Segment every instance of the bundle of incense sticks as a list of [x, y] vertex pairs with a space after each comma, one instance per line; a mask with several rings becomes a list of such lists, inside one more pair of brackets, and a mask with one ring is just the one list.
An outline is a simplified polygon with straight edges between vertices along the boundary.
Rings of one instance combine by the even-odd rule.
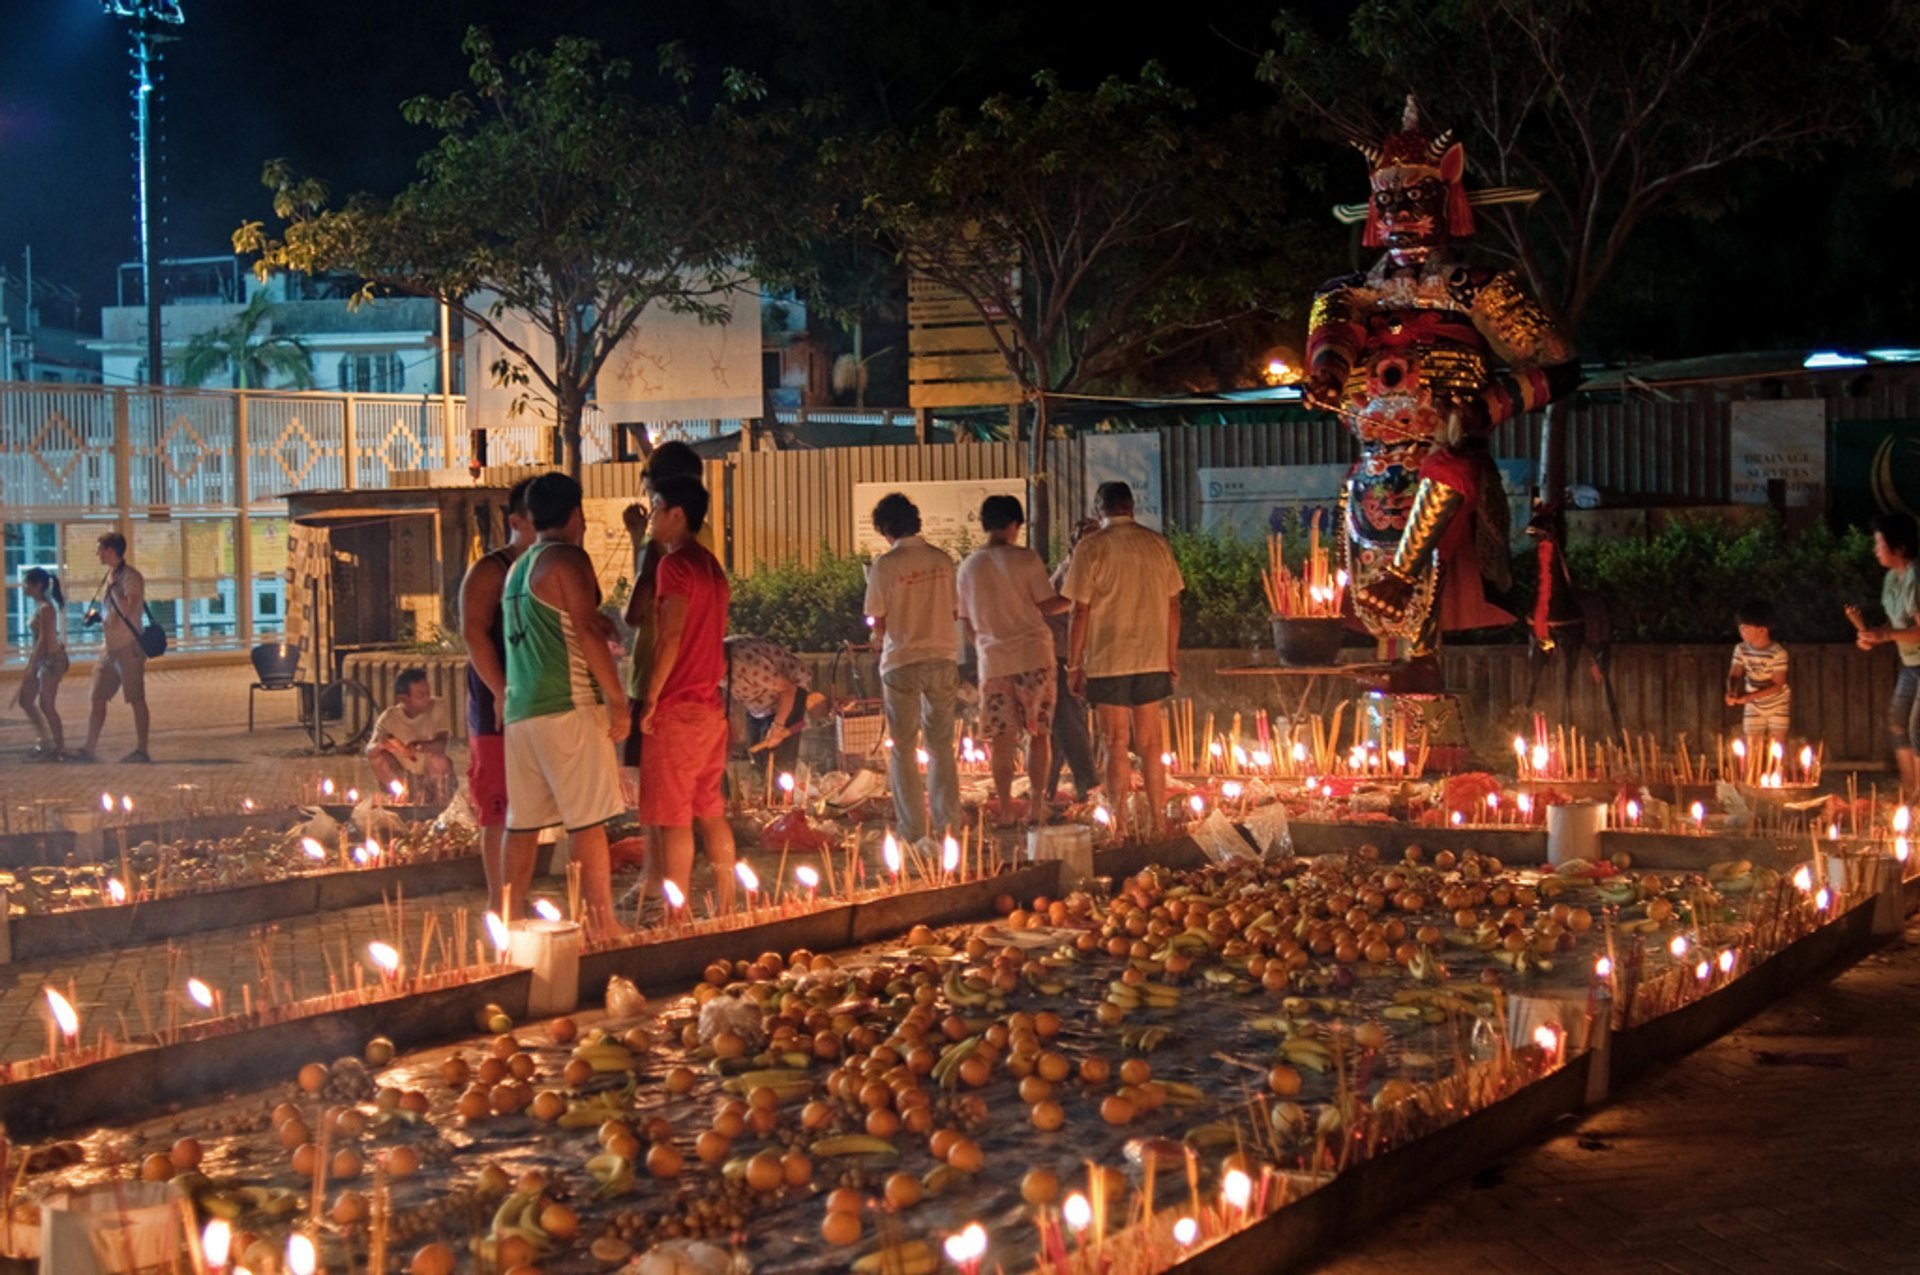
[[1262, 583], [1272, 612], [1279, 616], [1307, 618], [1336, 618], [1341, 614], [1348, 581], [1346, 570], [1331, 571], [1327, 552], [1320, 544], [1320, 513], [1316, 512], [1309, 533], [1309, 550], [1300, 575], [1295, 575], [1284, 561], [1284, 537], [1276, 532], [1268, 538], [1268, 565], [1262, 576]]

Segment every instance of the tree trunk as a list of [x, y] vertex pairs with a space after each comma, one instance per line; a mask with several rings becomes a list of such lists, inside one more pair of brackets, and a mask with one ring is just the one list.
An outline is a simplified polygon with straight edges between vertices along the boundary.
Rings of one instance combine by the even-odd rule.
[[1045, 560], [1051, 562], [1050, 524], [1052, 475], [1047, 470], [1047, 444], [1049, 429], [1048, 398], [1042, 393], [1034, 399], [1034, 419], [1029, 441], [1029, 480], [1030, 492], [1028, 529], [1029, 543]]
[[1567, 486], [1567, 431], [1565, 420], [1560, 418], [1565, 403], [1557, 402], [1548, 405], [1542, 413], [1539, 436], [1539, 462], [1537, 472], [1541, 499], [1548, 501], [1557, 501]]
[[566, 472], [577, 481], [581, 480], [583, 464], [582, 425], [584, 410], [584, 394], [564, 389], [557, 397], [556, 409], [563, 445]]

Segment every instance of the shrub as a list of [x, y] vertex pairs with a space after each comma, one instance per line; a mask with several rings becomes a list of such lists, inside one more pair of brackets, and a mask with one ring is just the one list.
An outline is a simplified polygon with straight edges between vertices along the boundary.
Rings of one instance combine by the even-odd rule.
[[1268, 560], [1265, 542], [1243, 540], [1232, 534], [1174, 531], [1168, 536], [1187, 588], [1182, 597], [1181, 648], [1235, 648], [1265, 645], [1270, 641], [1270, 611], [1260, 579]]
[[830, 651], [847, 641], [865, 642], [868, 634], [864, 621], [865, 580], [862, 559], [824, 553], [815, 566], [787, 563], [732, 581], [731, 632], [761, 635], [796, 651]]

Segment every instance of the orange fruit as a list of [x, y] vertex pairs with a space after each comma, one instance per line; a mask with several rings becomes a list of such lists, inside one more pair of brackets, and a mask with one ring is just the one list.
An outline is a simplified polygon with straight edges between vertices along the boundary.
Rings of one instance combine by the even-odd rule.
[[1051, 1100], [1043, 1100], [1033, 1104], [1030, 1111], [1030, 1120], [1034, 1127], [1042, 1131], [1051, 1132], [1059, 1129], [1064, 1121], [1064, 1112], [1060, 1104]]
[[1270, 1069], [1268, 1076], [1268, 1087], [1274, 1094], [1282, 1096], [1293, 1096], [1300, 1092], [1302, 1081], [1300, 1074], [1294, 1067], [1284, 1064], [1277, 1064]]
[[1138, 1085], [1146, 1082], [1151, 1077], [1152, 1067], [1145, 1059], [1128, 1059], [1122, 1063], [1120, 1072], [1122, 1083], [1132, 1085]]
[[1134, 1119], [1136, 1112], [1135, 1104], [1128, 1099], [1117, 1094], [1109, 1096], [1102, 1101], [1100, 1113], [1104, 1121], [1113, 1125], [1125, 1125]]
[[884, 1193], [888, 1204], [897, 1210], [907, 1209], [919, 1204], [923, 1195], [923, 1187], [919, 1178], [910, 1173], [899, 1172], [891, 1175], [885, 1180]]
[[848, 1212], [858, 1215], [864, 1207], [863, 1197], [859, 1191], [848, 1187], [835, 1188], [827, 1195], [826, 1206], [829, 1213]]
[[949, 1165], [968, 1173], [977, 1172], [982, 1166], [984, 1158], [982, 1151], [978, 1144], [969, 1138], [960, 1137], [949, 1149], [946, 1159]]
[[731, 1148], [731, 1140], [712, 1130], [701, 1132], [697, 1139], [695, 1148], [697, 1156], [706, 1164], [716, 1164], [725, 1159]]
[[659, 1178], [674, 1178], [680, 1174], [684, 1166], [684, 1158], [679, 1150], [668, 1143], [663, 1142], [655, 1144], [648, 1149], [645, 1162], [648, 1172], [653, 1176]]
[[822, 1237], [830, 1245], [842, 1247], [853, 1245], [860, 1240], [863, 1229], [861, 1217], [858, 1212], [830, 1211], [822, 1221], [821, 1230]]
[[784, 1171], [779, 1157], [771, 1151], [763, 1151], [753, 1156], [747, 1163], [745, 1176], [749, 1187], [756, 1192], [767, 1193], [778, 1189], [784, 1181]]
[[1111, 1066], [1105, 1059], [1090, 1057], [1082, 1060], [1079, 1066], [1079, 1075], [1081, 1080], [1089, 1084], [1105, 1084], [1111, 1077]]
[[1030, 1205], [1048, 1204], [1057, 1197], [1059, 1184], [1057, 1174], [1049, 1168], [1037, 1167], [1028, 1171], [1022, 1179], [1021, 1188], [1022, 1198]]

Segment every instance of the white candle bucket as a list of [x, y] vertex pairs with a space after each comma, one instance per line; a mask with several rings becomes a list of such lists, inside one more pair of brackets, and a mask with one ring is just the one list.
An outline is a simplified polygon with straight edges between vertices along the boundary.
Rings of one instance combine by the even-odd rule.
[[131, 1275], [168, 1270], [182, 1241], [181, 1212], [171, 1188], [167, 1184], [135, 1182], [56, 1192], [40, 1205], [41, 1271], [45, 1275]]
[[528, 919], [514, 922], [509, 929], [508, 959], [512, 964], [531, 968], [533, 974], [528, 1003], [528, 1015], [541, 1016], [569, 1013], [577, 1007], [579, 1000], [579, 966], [582, 942], [582, 928], [575, 922]]
[[1034, 827], [1028, 832], [1028, 858], [1033, 861], [1058, 860], [1062, 864], [1058, 890], [1063, 893], [1077, 888], [1092, 875], [1092, 830], [1085, 825], [1069, 823]]
[[1546, 810], [1547, 854], [1549, 863], [1556, 865], [1576, 860], [1596, 860], [1600, 858], [1599, 835], [1606, 825], [1607, 805], [1591, 801], [1579, 801], [1560, 805], [1549, 805]]

